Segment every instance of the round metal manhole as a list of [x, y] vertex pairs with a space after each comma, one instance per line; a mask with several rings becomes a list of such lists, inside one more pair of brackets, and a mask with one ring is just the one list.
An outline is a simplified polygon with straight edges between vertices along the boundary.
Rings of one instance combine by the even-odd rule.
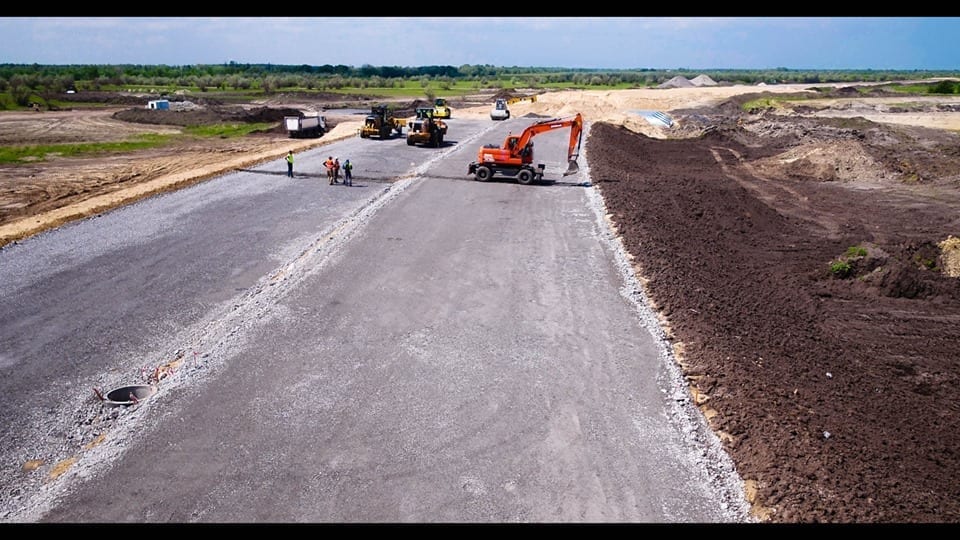
[[108, 405], [115, 406], [126, 406], [135, 404], [148, 398], [156, 393], [156, 388], [149, 385], [132, 385], [118, 388], [107, 393], [104, 400]]

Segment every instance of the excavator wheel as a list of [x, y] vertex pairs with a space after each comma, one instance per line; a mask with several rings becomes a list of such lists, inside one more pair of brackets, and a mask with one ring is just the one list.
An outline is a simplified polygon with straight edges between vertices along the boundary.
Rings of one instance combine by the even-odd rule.
[[520, 184], [528, 185], [532, 183], [534, 178], [534, 173], [528, 169], [521, 169], [517, 175], [517, 179]]
[[492, 172], [490, 168], [485, 166], [478, 166], [475, 172], [475, 179], [481, 182], [485, 182], [492, 177]]

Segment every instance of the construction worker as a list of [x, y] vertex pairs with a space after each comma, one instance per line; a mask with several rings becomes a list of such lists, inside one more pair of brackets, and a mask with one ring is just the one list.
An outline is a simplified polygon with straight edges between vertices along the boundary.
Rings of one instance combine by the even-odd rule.
[[329, 185], [333, 185], [335, 183], [334, 170], [334, 161], [332, 156], [329, 156], [327, 160], [324, 162], [327, 172], [328, 179], [329, 181]]
[[293, 169], [294, 157], [293, 152], [291, 149], [286, 156], [285, 159], [287, 163], [287, 176], [291, 178], [293, 177]]
[[333, 167], [334, 173], [334, 183], [338, 183], [340, 179], [340, 173], [341, 165], [339, 161], [339, 158], [335, 158]]
[[352, 172], [353, 166], [349, 159], [346, 159], [343, 165], [344, 175], [344, 186], [352, 186]]

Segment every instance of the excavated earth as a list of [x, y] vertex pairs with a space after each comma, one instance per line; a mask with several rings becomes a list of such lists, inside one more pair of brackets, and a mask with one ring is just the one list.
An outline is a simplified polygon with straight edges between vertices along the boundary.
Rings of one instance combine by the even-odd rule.
[[[697, 107], [669, 110], [676, 124], [666, 132], [637, 127], [637, 120], [615, 122], [593, 113], [585, 152], [594, 185], [603, 195], [611, 224], [634, 259], [636, 270], [671, 339], [694, 398], [734, 460], [758, 520], [782, 523], [960, 523], [960, 190], [960, 137], [956, 131], [874, 122], [864, 116], [834, 117], [810, 106], [744, 112], [741, 104], [766, 94], [741, 94]], [[235, 141], [185, 142], [178, 147], [128, 155], [56, 159], [53, 165], [0, 166], [0, 226], [35, 220], [39, 224], [49, 212], [173, 174], [177, 181], [142, 191], [137, 197], [183, 185], [254, 160], [280, 159], [293, 142], [276, 129]], [[179, 125], [237, 120], [271, 122], [303, 104], [274, 102], [239, 109], [215, 104], [177, 116]], [[110, 130], [161, 132], [164, 128], [139, 100], [102, 114], [85, 136]], [[28, 132], [42, 143], [51, 126], [30, 131], [25, 123], [14, 136], [21, 142]], [[87, 205], [86, 215], [133, 198]], [[536, 112], [531, 104], [511, 106], [515, 116]], [[474, 114], [486, 116], [494, 98], [487, 96]], [[455, 115], [466, 114], [472, 103], [453, 103]], [[14, 241], [33, 231], [19, 229], [4, 238]], [[585, 107], [564, 96], [568, 106]]]
[[772, 114], [739, 115], [739, 100], [682, 115], [688, 128], [699, 123], [702, 135], [684, 139], [654, 139], [611, 124], [593, 125], [588, 145], [591, 174], [651, 299], [668, 328], [695, 399], [733, 458], [758, 517], [769, 522], [960, 523], [960, 263], [960, 140], [955, 132], [876, 124], [862, 119], [814, 119]]

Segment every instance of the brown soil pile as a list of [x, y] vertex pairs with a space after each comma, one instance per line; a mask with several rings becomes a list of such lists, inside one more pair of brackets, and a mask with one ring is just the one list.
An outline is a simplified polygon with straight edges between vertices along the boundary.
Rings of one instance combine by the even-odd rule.
[[263, 131], [281, 134], [286, 134], [283, 118], [287, 116], [298, 116], [301, 110], [293, 108], [281, 108], [261, 107], [247, 108], [241, 107], [209, 106], [201, 108], [184, 110], [153, 110], [140, 107], [121, 110], [114, 113], [112, 117], [123, 122], [187, 127], [223, 124], [253, 124], [262, 123], [271, 124], [270, 128]]
[[676, 343], [675, 347], [698, 404], [732, 455], [759, 518], [776, 522], [960, 522], [960, 387], [960, 280], [945, 273], [947, 262], [937, 245], [960, 231], [960, 160], [956, 133], [886, 127], [861, 120], [818, 121], [770, 115], [730, 116], [728, 107], [686, 112], [685, 123], [701, 125], [704, 135], [684, 140], [658, 140], [609, 124], [594, 125], [588, 142], [590, 167], [613, 219]]

